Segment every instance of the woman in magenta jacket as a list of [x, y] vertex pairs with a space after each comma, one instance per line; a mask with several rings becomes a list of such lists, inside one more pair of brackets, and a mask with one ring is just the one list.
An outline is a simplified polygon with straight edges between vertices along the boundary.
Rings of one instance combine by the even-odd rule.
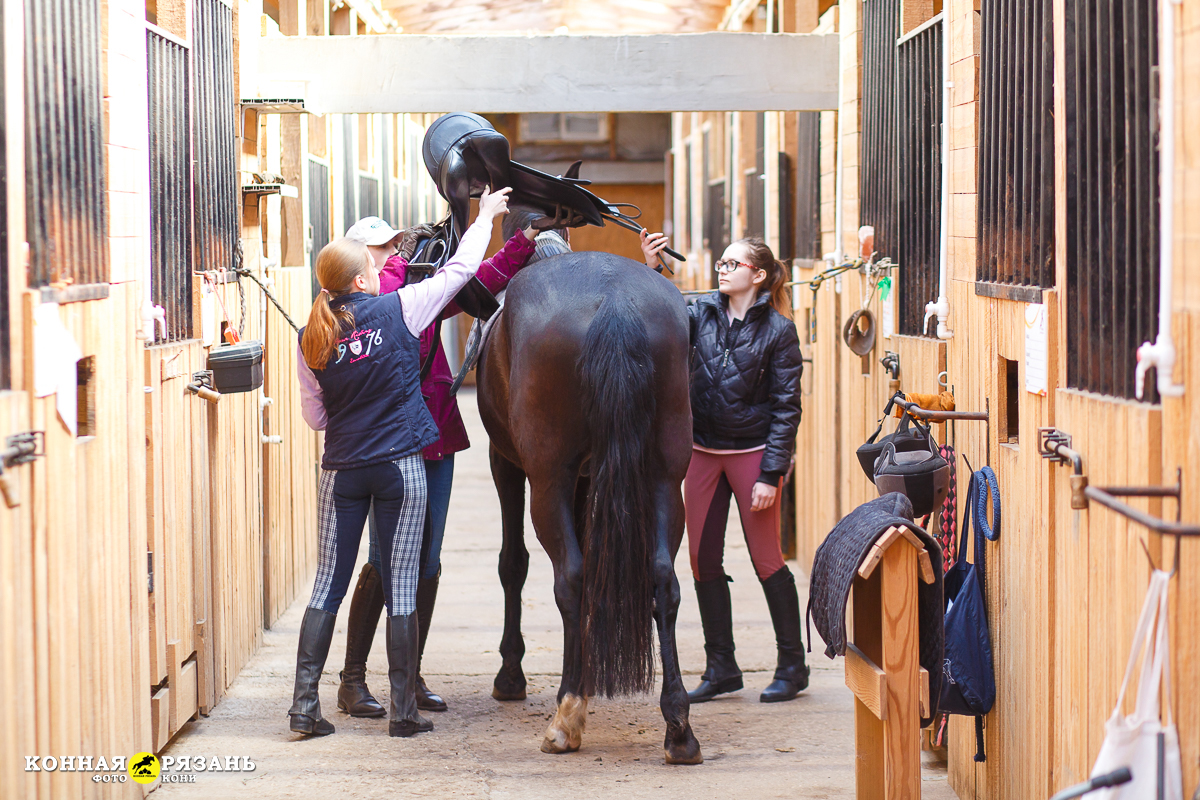
[[[416, 598], [419, 635], [418, 654], [423, 654], [438, 589], [441, 568], [440, 555], [452, 486], [454, 454], [470, 446], [456, 398], [449, 393], [453, 378], [435, 323], [424, 330], [420, 337], [420, 356], [422, 365], [433, 348], [433, 361], [421, 385], [423, 397], [440, 433], [440, 439], [423, 450], [428, 490], [428, 512], [426, 517], [422, 564]], [[384, 603], [375, 534], [372, 529], [370, 557], [362, 569], [351, 602], [347, 634], [346, 658], [338, 695], [338, 708], [355, 717], [380, 717], [387, 713], [371, 694], [365, 682], [366, 661]], [[396, 250], [403, 235], [378, 217], [366, 217], [351, 227], [346, 236], [366, 244], [380, 270], [380, 291], [382, 295], [404, 286], [409, 261]], [[511, 236], [498, 253], [480, 265], [476, 277], [494, 294], [504, 289], [511, 278], [527, 263], [535, 248], [536, 229], [530, 227]], [[445, 700], [432, 692], [418, 673], [416, 693], [418, 709], [428, 711], [446, 711]], [[442, 312], [441, 319], [449, 319], [462, 311], [453, 300]]]

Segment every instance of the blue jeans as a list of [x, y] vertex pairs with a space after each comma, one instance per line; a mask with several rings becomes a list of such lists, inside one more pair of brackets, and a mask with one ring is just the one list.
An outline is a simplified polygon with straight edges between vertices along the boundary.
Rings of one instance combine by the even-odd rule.
[[[441, 568], [440, 554], [444, 537], [452, 486], [454, 463], [454, 455], [450, 454], [439, 460], [423, 460], [426, 474], [427, 494], [428, 499], [423, 538], [420, 578], [436, 578]], [[379, 572], [380, 564], [376, 532], [372, 515], [370, 526], [370, 538], [369, 561]]]

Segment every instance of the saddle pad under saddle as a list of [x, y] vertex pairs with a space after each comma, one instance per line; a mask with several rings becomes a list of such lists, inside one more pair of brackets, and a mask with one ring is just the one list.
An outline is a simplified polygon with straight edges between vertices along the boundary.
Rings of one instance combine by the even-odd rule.
[[450, 391], [451, 396], [455, 396], [469, 371], [476, 367], [484, 344], [502, 313], [504, 308], [504, 290], [495, 296], [499, 307], [485, 320], [476, 317], [469, 333], [465, 349], [463, 362], [452, 384]]

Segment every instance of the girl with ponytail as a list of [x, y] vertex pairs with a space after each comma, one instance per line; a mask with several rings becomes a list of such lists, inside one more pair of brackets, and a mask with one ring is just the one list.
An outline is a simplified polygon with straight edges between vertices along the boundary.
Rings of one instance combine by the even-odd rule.
[[290, 729], [303, 735], [333, 734], [334, 726], [322, 717], [318, 690], [339, 607], [352, 577], [361, 536], [369, 513], [375, 524], [387, 618], [387, 651], [391, 686], [389, 734], [405, 737], [434, 728], [417, 710], [418, 626], [415, 604], [428, 489], [421, 451], [438, 440], [439, 430], [422, 397], [420, 382], [420, 337], [479, 268], [496, 218], [507, 212], [507, 188], [481, 196], [477, 219], [463, 235], [458, 250], [442, 270], [427, 279], [381, 294], [380, 273], [365, 244], [344, 237], [329, 244], [317, 255], [315, 274], [322, 288], [314, 302], [307, 327], [300, 331], [298, 368], [304, 418], [313, 429], [326, 431], [318, 495], [318, 568], [313, 592], [301, 624]]
[[302, 341], [302, 356], [310, 370], [323, 370], [336, 349], [337, 343], [343, 332], [352, 328], [354, 323], [353, 305], [341, 305], [335, 310], [331, 304], [333, 297], [343, 295], [355, 290], [369, 293], [368, 272], [375, 265], [365, 244], [343, 237], [322, 248], [318, 255], [315, 268], [316, 278], [322, 287], [314, 301]]
[[[693, 452], [684, 486], [686, 523], [689, 551], [704, 633], [707, 662], [699, 687], [688, 694], [693, 704], [743, 688], [742, 674], [734, 657], [731, 600], [722, 558], [730, 498], [736, 499], [749, 552], [765, 594], [777, 639], [777, 666], [772, 683], [760, 694], [760, 702], [789, 701], [809, 685], [801, 637], [799, 603], [794, 577], [784, 562], [780, 544], [779, 488], [791, 466], [797, 428], [801, 417], [800, 384], [802, 361], [797, 332], [792, 319], [788, 271], [761, 239], [747, 237], [728, 246], [716, 264], [719, 288], [688, 306], [692, 320], [691, 401], [693, 420]], [[641, 231], [646, 264], [653, 267], [667, 237]]]

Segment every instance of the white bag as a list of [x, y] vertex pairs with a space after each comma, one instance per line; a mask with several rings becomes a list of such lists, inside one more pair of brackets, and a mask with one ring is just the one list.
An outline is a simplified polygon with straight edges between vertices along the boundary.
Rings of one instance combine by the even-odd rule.
[[[1168, 596], [1169, 574], [1154, 569], [1133, 641], [1127, 668], [1114, 711], [1105, 726], [1106, 734], [1091, 774], [1093, 778], [1123, 767], [1130, 768], [1133, 780], [1121, 786], [1099, 790], [1087, 796], [1099, 800], [1182, 800], [1182, 770], [1177, 730], [1170, 717], [1171, 688], [1168, 643]], [[1125, 695], [1139, 651], [1144, 648], [1135, 711], [1127, 718], [1121, 711]], [[1160, 687], [1165, 687], [1168, 700], [1164, 724], [1160, 719]], [[1160, 763], [1164, 782], [1160, 794], [1159, 777]]]

